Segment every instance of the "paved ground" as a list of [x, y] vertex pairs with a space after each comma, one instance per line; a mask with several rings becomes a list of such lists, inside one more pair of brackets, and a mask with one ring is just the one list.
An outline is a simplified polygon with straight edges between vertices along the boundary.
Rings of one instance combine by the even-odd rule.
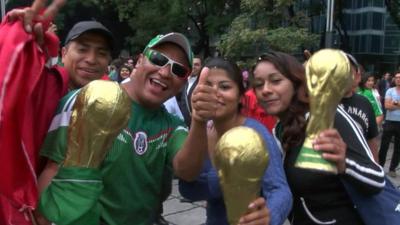
[[[189, 203], [181, 202], [182, 197], [179, 195], [177, 180], [173, 180], [173, 190], [167, 201], [164, 202], [164, 218], [172, 225], [200, 225], [205, 224], [205, 202], [199, 202]], [[397, 169], [397, 174], [398, 174], [396, 178], [389, 178], [393, 181], [396, 186], [400, 188], [400, 166]], [[388, 154], [388, 160], [385, 167], [385, 171], [388, 172], [389, 159], [392, 155], [393, 142], [390, 148], [391, 148]], [[287, 221], [284, 225], [290, 225]]]
[[170, 224], [177, 225], [198, 225], [205, 224], [206, 213], [205, 210], [205, 202], [195, 202], [191, 203], [181, 202], [182, 198], [179, 193], [178, 188], [178, 184], [177, 180], [174, 180], [173, 183], [172, 193], [169, 197], [164, 203], [164, 217]]

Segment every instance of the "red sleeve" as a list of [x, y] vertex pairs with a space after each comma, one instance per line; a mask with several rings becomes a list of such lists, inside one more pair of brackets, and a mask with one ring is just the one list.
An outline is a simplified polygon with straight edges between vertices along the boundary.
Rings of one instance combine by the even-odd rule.
[[[0, 27], [0, 144], [1, 148], [0, 155], [0, 170], [2, 174], [0, 185], [0, 224], [8, 224], [16, 218], [23, 218], [25, 210], [35, 208], [37, 200], [36, 173], [38, 165], [39, 151], [40, 146], [46, 134], [59, 100], [67, 92], [67, 74], [61, 70], [56, 69], [52, 70], [45, 68], [45, 63], [48, 55], [41, 49], [57, 48], [53, 45], [58, 45], [58, 39], [53, 39], [40, 48], [37, 44], [33, 35], [25, 32], [20, 21], [9, 23], [5, 17]], [[31, 224], [24, 218], [25, 223], [17, 224]]]
[[266, 126], [270, 132], [271, 132], [275, 125], [277, 120], [274, 116], [267, 114], [263, 108], [258, 104], [256, 95], [255, 94], [253, 89], [249, 89], [245, 94], [245, 95], [242, 100], [242, 114], [246, 116], [257, 120]]

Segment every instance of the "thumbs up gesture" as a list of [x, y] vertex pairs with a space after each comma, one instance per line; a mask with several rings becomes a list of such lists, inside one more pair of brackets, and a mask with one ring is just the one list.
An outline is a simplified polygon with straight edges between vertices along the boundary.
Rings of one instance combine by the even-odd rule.
[[193, 92], [191, 100], [192, 108], [192, 120], [199, 122], [206, 122], [214, 118], [217, 108], [217, 91], [209, 84], [208, 79], [210, 75], [210, 68], [204, 67], [200, 74], [199, 81], [196, 87]]

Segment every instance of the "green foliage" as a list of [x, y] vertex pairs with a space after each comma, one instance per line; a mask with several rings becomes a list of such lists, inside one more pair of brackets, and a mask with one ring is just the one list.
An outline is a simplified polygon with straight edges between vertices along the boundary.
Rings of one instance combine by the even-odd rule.
[[107, 7], [114, 7], [118, 13], [120, 21], [124, 21], [128, 23], [130, 29], [135, 31], [125, 39], [130, 46], [132, 46], [132, 52], [140, 52], [147, 43], [154, 35], [171, 31], [177, 31], [181, 32], [185, 30], [187, 18], [183, 10], [185, 0], [172, 0], [168, 1], [154, 0], [145, 1], [133, 0], [90, 0]]
[[387, 8], [390, 15], [395, 24], [400, 28], [400, 0], [393, 0], [391, 1], [387, 1]]
[[139, 3], [133, 13], [129, 20], [129, 25], [136, 31], [131, 40], [133, 41], [138, 48], [136, 51], [140, 51], [151, 38], [157, 34], [162, 33], [166, 33], [171, 31], [184, 32], [186, 28], [186, 24], [187, 18], [182, 12], [183, 11], [179, 0], [172, 1], [144, 1]]
[[[294, 14], [294, 7], [297, 1], [291, 0], [169, 0], [148, 0], [144, 1], [136, 0], [68, 0], [68, 2], [59, 13], [56, 20], [59, 30], [63, 30], [64, 26], [69, 27], [82, 6], [98, 11], [99, 18], [113, 10], [119, 16], [115, 21], [117, 28], [122, 24], [126, 24], [123, 32], [117, 32], [125, 37], [125, 41], [120, 41], [120, 46], [130, 46], [131, 53], [139, 53], [154, 35], [171, 31], [182, 32], [189, 37], [196, 52], [203, 52], [205, 57], [209, 55], [210, 45], [217, 45], [217, 49], [225, 55], [238, 59], [251, 57], [262, 51], [273, 49], [290, 52], [298, 51], [301, 46], [311, 47], [317, 40], [316, 36], [309, 33], [306, 28], [309, 24], [308, 17], [302, 12], [297, 10]], [[9, 0], [13, 1], [23, 1], [21, 0]]]
[[119, 16], [119, 20], [122, 21], [128, 19], [132, 17], [132, 13], [137, 6], [139, 2], [138, 0], [87, 0], [94, 3], [103, 9], [109, 7], [113, 7], [117, 11]]
[[268, 44], [269, 48], [273, 50], [286, 52], [293, 53], [299, 50], [299, 47], [316, 47], [316, 45], [319, 40], [319, 35], [314, 34], [310, 34], [307, 29], [303, 28], [293, 27], [280, 27], [280, 28], [269, 30], [266, 37], [266, 41]]
[[235, 19], [232, 23], [229, 31], [221, 36], [221, 42], [218, 48], [223, 55], [236, 59], [242, 57], [251, 56], [253, 51], [256, 49], [265, 49], [265, 46], [263, 46], [263, 42], [264, 38], [267, 34], [267, 28], [254, 29], [250, 29], [251, 22], [247, 14], [243, 14], [235, 18]]
[[144, 1], [134, 0], [89, 0], [95, 2], [103, 7], [114, 7], [118, 12], [119, 20], [127, 22], [129, 26], [134, 32], [126, 38], [127, 42], [134, 48], [131, 50], [138, 53], [153, 36], [160, 33], [164, 33], [172, 31], [181, 32], [187, 35], [191, 38], [193, 44], [199, 49], [204, 49], [208, 50], [209, 37], [218, 35], [224, 32], [238, 12], [240, 0], [215, 0], [211, 1], [203, 0], [148, 0]]
[[251, 14], [253, 14], [261, 10], [266, 10], [267, 6], [268, 6], [267, 1], [261, 0], [242, 0], [240, 6], [242, 10], [243, 11], [247, 12]]
[[301, 11], [294, 12], [293, 8], [295, 1], [287, 0], [274, 1], [256, 0], [242, 0], [241, 5], [242, 13], [234, 19], [227, 33], [223, 34], [220, 42], [217, 47], [220, 52], [224, 55], [238, 60], [242, 59], [246, 60], [268, 50], [274, 50], [292, 53], [299, 52], [303, 47], [311, 48], [316, 46], [319, 39], [319, 35], [312, 34], [307, 28], [309, 20], [305, 13]]

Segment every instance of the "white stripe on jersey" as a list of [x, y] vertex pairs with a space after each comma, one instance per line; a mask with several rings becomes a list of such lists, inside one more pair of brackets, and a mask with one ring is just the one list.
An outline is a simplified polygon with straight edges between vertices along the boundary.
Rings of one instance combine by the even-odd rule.
[[179, 126], [174, 130], [176, 131], [183, 130], [187, 132], [188, 132], [188, 128], [183, 126]]
[[64, 105], [62, 110], [61, 111], [63, 112], [68, 111], [72, 111], [72, 108], [75, 102], [76, 98], [76, 97], [79, 93], [80, 92], [79, 90], [77, 91], [71, 95]]
[[377, 172], [377, 171], [370, 168], [363, 167], [358, 164], [353, 160], [346, 158], [346, 163], [349, 164], [349, 165], [354, 167], [358, 170], [362, 172], [368, 173], [374, 175], [374, 176], [378, 176], [382, 177], [384, 175], [384, 171], [382, 170], [379, 172]]
[[337, 107], [337, 111], [345, 118], [350, 125], [353, 131], [355, 132], [357, 139], [361, 144], [363, 148], [372, 162], [381, 170], [378, 172], [370, 168], [359, 165], [356, 161], [346, 158], [346, 164], [354, 168], [346, 168], [345, 173], [363, 182], [371, 185], [377, 187], [382, 187], [386, 184], [383, 178], [383, 182], [379, 183], [374, 180], [367, 177], [359, 173], [360, 172], [378, 177], [384, 177], [384, 172], [381, 166], [374, 161], [371, 151], [364, 137], [363, 136], [361, 131], [352, 118], [344, 111], [342, 107]]
[[[356, 123], [348, 113], [341, 107], [337, 107], [337, 110], [348, 122], [349, 123], [356, 134], [357, 138], [362, 145], [367, 154], [371, 160], [372, 161], [374, 162], [373, 156], [368, 144], [367, 143], [360, 128], [356, 125]], [[374, 163], [377, 165], [379, 164]]]
[[[372, 186], [379, 187], [379, 188], [383, 188], [385, 185], [385, 180], [382, 181], [384, 182], [377, 182], [374, 180], [368, 178], [362, 175], [361, 175], [356, 171], [352, 169], [346, 168], [346, 174], [347, 174], [363, 182]], [[383, 178], [384, 174], [382, 171], [382, 176]]]
[[99, 180], [92, 180], [76, 179], [52, 179], [52, 182], [68, 182], [83, 183], [100, 183], [103, 181]]
[[73, 93], [68, 100], [67, 100], [60, 113], [56, 115], [53, 119], [49, 128], [48, 132], [50, 132], [59, 128], [60, 127], [65, 127], [69, 125], [70, 120], [72, 112], [72, 109], [76, 99], [76, 97], [79, 92], [78, 90], [77, 92]]

